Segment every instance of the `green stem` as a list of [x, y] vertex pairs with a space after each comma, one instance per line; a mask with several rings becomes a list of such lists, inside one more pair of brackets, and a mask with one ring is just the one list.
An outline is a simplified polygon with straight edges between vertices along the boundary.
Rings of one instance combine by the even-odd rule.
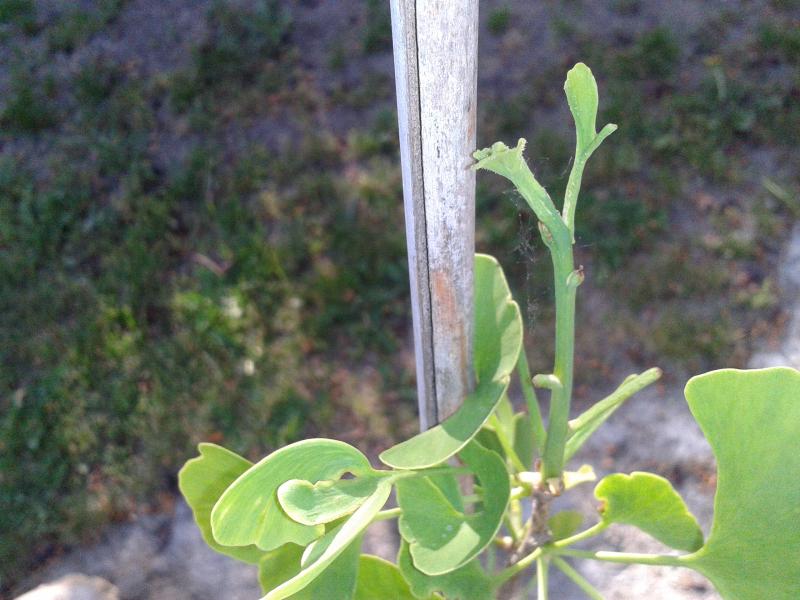
[[549, 560], [544, 557], [539, 557], [536, 562], [537, 562], [537, 600], [547, 600], [548, 592], [548, 580]]
[[576, 147], [576, 154], [570, 174], [565, 192], [564, 203], [562, 212], [564, 221], [570, 230], [574, 244], [574, 222], [578, 196], [584, 169], [586, 163], [586, 159], [583, 155], [579, 154], [580, 149]]
[[501, 584], [509, 580], [527, 568], [537, 560], [543, 553], [543, 548], [539, 547], [512, 565], [500, 572], [494, 577], [498, 584]]
[[569, 176], [564, 199], [564, 203], [562, 211], [564, 221], [567, 225], [572, 235], [572, 240], [574, 244], [574, 222], [579, 191], [581, 186], [583, 172], [587, 161], [603, 140], [616, 130], [617, 126], [613, 124], [607, 124], [589, 143], [582, 147], [580, 137], [576, 135], [576, 146], [574, 162]]
[[517, 369], [519, 376], [522, 390], [527, 406], [533, 432], [533, 436], [539, 456], [543, 454], [546, 435], [537, 395], [532, 384], [532, 379], [524, 347], [523, 347], [518, 358], [517, 365]]
[[602, 551], [575, 550], [571, 549], [559, 549], [556, 553], [563, 556], [569, 556], [586, 559], [627, 564], [640, 564], [656, 566], [685, 566], [681, 556], [630, 553]]
[[559, 478], [563, 472], [565, 446], [568, 434], [568, 425], [573, 379], [575, 320], [575, 306], [577, 283], [571, 276], [574, 270], [573, 252], [568, 229], [565, 236], [553, 237], [550, 246], [554, 272], [556, 319], [555, 362], [553, 373], [561, 385], [552, 390], [545, 448], [543, 456], [542, 475], [544, 479]]
[[564, 560], [557, 556], [553, 556], [551, 559], [554, 565], [558, 568], [582, 590], [587, 596], [593, 600], [604, 600], [598, 590], [593, 586], [581, 575]]
[[392, 519], [401, 516], [403, 512], [401, 508], [397, 507], [397, 508], [388, 509], [380, 511], [373, 517], [372, 522], [374, 522]]
[[550, 547], [559, 549], [564, 548], [597, 535], [607, 528], [609, 524], [607, 522], [601, 521], [593, 526], [570, 537], [565, 538], [552, 543]]

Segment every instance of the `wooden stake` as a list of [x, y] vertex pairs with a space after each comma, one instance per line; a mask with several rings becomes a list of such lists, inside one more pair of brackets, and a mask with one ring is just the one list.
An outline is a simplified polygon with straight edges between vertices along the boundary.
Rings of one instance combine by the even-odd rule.
[[475, 183], [471, 155], [476, 146], [476, 107], [478, 0], [391, 0], [392, 26], [406, 225], [421, 428], [426, 429], [454, 413], [474, 385], [472, 367], [474, 225]]

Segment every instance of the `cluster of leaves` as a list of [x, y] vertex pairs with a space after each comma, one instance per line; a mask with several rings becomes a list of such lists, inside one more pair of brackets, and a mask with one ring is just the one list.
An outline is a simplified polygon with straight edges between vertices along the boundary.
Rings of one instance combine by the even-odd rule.
[[[436, 427], [384, 452], [380, 458], [391, 470], [375, 470], [358, 450], [342, 442], [320, 439], [302, 441], [276, 451], [255, 465], [219, 446], [202, 444], [199, 457], [188, 462], [180, 474], [180, 486], [208, 543], [215, 550], [258, 566], [266, 600], [315, 597], [424, 599], [442, 597], [465, 600], [485, 600], [536, 558], [542, 570], [550, 562], [588, 590], [592, 587], [563, 560], [568, 557], [693, 568], [707, 576], [727, 600], [750, 600], [769, 588], [771, 598], [790, 600], [800, 583], [800, 537], [795, 528], [800, 491], [800, 457], [792, 450], [800, 423], [800, 373], [784, 367], [750, 372], [724, 369], [691, 379], [686, 389], [688, 404], [711, 444], [718, 462], [719, 478], [712, 532], [707, 540], [682, 499], [665, 478], [642, 472], [609, 475], [596, 484], [595, 495], [601, 502], [598, 523], [576, 535], [583, 516], [569, 512], [556, 513], [547, 521], [551, 537], [526, 557], [496, 573], [488, 572], [477, 556], [492, 544], [510, 547], [514, 528], [509, 522], [520, 517], [520, 501], [542, 492], [543, 481], [531, 465], [543, 447], [526, 413], [513, 413], [505, 393], [513, 367], [527, 380], [520, 348], [521, 330], [518, 306], [512, 301], [499, 266], [489, 256], [476, 256], [476, 374], [479, 386], [455, 415]], [[669, 547], [689, 553], [681, 555], [642, 555], [574, 550], [569, 547], [615, 523], [634, 525]], [[643, 386], [634, 378], [570, 423], [569, 456], [634, 392], [625, 385]], [[373, 556], [359, 554], [364, 531], [374, 521], [397, 517], [402, 540], [396, 566]], [[590, 466], [564, 473], [559, 492], [594, 479]], [[399, 507], [381, 512], [394, 485]], [[459, 466], [447, 462], [457, 455]], [[472, 493], [464, 495], [464, 480]]]
[[[564, 558], [577, 558], [693, 568], [708, 577], [728, 600], [751, 600], [769, 588], [771, 598], [789, 600], [800, 586], [800, 536], [795, 527], [800, 491], [800, 457], [791, 449], [800, 425], [800, 373], [786, 367], [756, 371], [723, 370], [692, 378], [685, 391], [689, 406], [715, 452], [719, 470], [713, 527], [708, 540], [678, 493], [666, 479], [650, 473], [613, 474], [601, 479], [593, 492], [601, 503], [596, 524], [576, 534], [583, 517], [570, 511], [548, 515], [549, 502], [572, 487], [595, 479], [591, 465], [567, 472], [562, 467], [625, 400], [660, 376], [657, 368], [626, 378], [615, 392], [568, 422], [575, 292], [583, 277], [571, 267], [571, 247], [578, 190], [585, 161], [616, 126], [596, 131], [597, 87], [589, 68], [579, 63], [568, 75], [565, 89], [577, 130], [576, 158], [561, 213], [532, 175], [523, 158], [524, 140], [513, 150], [500, 143], [476, 153], [477, 165], [509, 178], [538, 217], [543, 240], [553, 255], [557, 312], [556, 336], [562, 340], [553, 374], [531, 377], [522, 343], [522, 319], [499, 264], [488, 255], [475, 256], [474, 390], [455, 413], [438, 425], [381, 453], [380, 459], [388, 469], [374, 469], [362, 452], [343, 442], [321, 439], [304, 440], [278, 450], [254, 464], [216, 445], [201, 444], [199, 457], [189, 461], [179, 473], [180, 487], [208, 544], [215, 550], [258, 566], [265, 600], [314, 597], [485, 600], [535, 562], [539, 599], [547, 598], [549, 566], [559, 568], [593, 599], [601, 596]], [[647, 555], [572, 549], [573, 545], [597, 534], [614, 523], [633, 525], [682, 554]], [[364, 532], [372, 522], [396, 517], [402, 541], [396, 565], [361, 553]], [[515, 414], [506, 393], [514, 370], [525, 393], [528, 411]], [[549, 421], [545, 429], [532, 383], [551, 390]], [[498, 546], [509, 553], [509, 565], [498, 570], [480, 554]], [[382, 511], [395, 487], [398, 507]]]

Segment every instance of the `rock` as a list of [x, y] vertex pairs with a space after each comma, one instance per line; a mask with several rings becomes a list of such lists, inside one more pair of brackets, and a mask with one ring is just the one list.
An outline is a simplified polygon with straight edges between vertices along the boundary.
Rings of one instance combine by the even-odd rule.
[[753, 355], [749, 363], [749, 368], [763, 368], [777, 366], [787, 366], [800, 369], [800, 300], [798, 300], [800, 292], [800, 223], [793, 228], [792, 234], [784, 254], [779, 272], [782, 295], [788, 300], [785, 307], [789, 314], [789, 321], [784, 338], [779, 349], [765, 349]]
[[91, 577], [81, 574], [72, 573], [62, 577], [54, 582], [41, 585], [17, 598], [17, 600], [119, 600], [119, 593], [117, 588], [109, 582], [99, 577]]

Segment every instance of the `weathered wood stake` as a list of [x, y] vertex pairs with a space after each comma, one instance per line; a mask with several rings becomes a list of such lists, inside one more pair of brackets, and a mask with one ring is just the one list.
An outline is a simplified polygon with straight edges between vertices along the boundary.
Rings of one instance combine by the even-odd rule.
[[473, 386], [472, 358], [475, 174], [470, 168], [471, 154], [476, 144], [476, 108], [478, 0], [391, 0], [392, 25], [411, 296], [421, 428], [426, 429], [453, 413]]

